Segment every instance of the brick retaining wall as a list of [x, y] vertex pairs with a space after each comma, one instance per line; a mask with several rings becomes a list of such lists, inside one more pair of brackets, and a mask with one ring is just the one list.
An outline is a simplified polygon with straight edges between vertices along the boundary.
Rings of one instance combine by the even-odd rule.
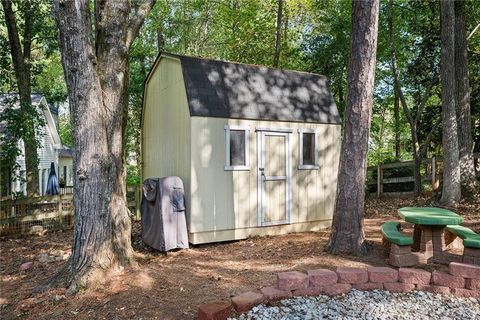
[[198, 309], [198, 320], [224, 320], [231, 316], [234, 309], [237, 313], [246, 312], [258, 304], [272, 302], [296, 296], [309, 296], [323, 294], [333, 296], [350, 292], [352, 288], [359, 290], [383, 289], [392, 292], [407, 292], [415, 290], [444, 294], [450, 294], [461, 297], [473, 297], [480, 298], [480, 266], [453, 262], [449, 266], [449, 273], [436, 271], [431, 272], [420, 269], [408, 268], [371, 267], [363, 268], [337, 267], [336, 272], [326, 269], [309, 270], [307, 274], [296, 271], [277, 273], [277, 282], [275, 286], [265, 287], [257, 291], [246, 292], [232, 298], [230, 303], [220, 302], [203, 305]]

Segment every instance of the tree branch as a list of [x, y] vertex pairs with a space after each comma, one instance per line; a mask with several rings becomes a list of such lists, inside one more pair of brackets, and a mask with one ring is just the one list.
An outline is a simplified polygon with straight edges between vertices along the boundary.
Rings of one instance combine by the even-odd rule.
[[480, 22], [471, 32], [468, 36], [467, 38], [467, 42], [479, 28], [480, 26]]
[[441, 123], [441, 120], [438, 120], [432, 128], [428, 134], [424, 142], [421, 147], [419, 152], [420, 158], [423, 158], [425, 155], [428, 149], [428, 147], [433, 137], [433, 133], [438, 129]]
[[14, 12], [13, 13], [12, 4], [10, 0], [1, 0], [4, 12], [8, 33], [9, 42], [11, 51], [12, 60], [14, 65], [15, 71], [17, 74], [18, 70], [16, 69], [24, 69], [24, 62], [22, 50], [18, 32], [17, 25]]
[[134, 39], [137, 37], [139, 30], [143, 23], [146, 17], [154, 5], [157, 0], [145, 0], [137, 9], [133, 17], [129, 20], [128, 27], [126, 37], [126, 45], [127, 51], [132, 44]]
[[415, 119], [415, 125], [419, 125], [418, 124], [419, 121], [424, 108], [430, 96], [431, 91], [435, 84], [437, 84], [438, 80], [438, 77], [435, 77], [428, 85], [424, 94], [421, 100], [420, 101]]
[[32, 15], [34, 14], [32, 8], [30, 1], [27, 1], [24, 3], [25, 7], [25, 25], [23, 35], [23, 62], [25, 65], [25, 72], [27, 73], [27, 77], [30, 78], [30, 63], [31, 65], [30, 59], [32, 55], [32, 33], [33, 19]]

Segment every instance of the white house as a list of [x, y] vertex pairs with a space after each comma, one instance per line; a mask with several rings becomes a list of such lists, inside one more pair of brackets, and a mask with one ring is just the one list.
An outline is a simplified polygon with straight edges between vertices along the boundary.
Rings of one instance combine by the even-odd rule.
[[[44, 96], [40, 94], [32, 94], [32, 103], [40, 111], [44, 118], [45, 125], [41, 129], [42, 134], [40, 147], [37, 149], [39, 161], [38, 169], [39, 171], [39, 186], [40, 194], [45, 194], [51, 165], [53, 162], [57, 172], [58, 179], [64, 181], [66, 186], [73, 186], [72, 165], [72, 151], [66, 146], [62, 145], [58, 130], [58, 109], [48, 104]], [[10, 168], [2, 168], [0, 182], [0, 197], [10, 196], [12, 192], [21, 192], [26, 193], [26, 185], [21, 181], [12, 179], [13, 175]], [[0, 94], [0, 114], [4, 113], [7, 107], [11, 107], [11, 101], [16, 100], [14, 94]], [[25, 167], [24, 148], [23, 141], [19, 141], [19, 146], [22, 151], [20, 156], [16, 159], [20, 167], [19, 172], [20, 176], [25, 176]], [[0, 135], [5, 136], [5, 124], [0, 124]], [[18, 109], [18, 102], [13, 106]]]

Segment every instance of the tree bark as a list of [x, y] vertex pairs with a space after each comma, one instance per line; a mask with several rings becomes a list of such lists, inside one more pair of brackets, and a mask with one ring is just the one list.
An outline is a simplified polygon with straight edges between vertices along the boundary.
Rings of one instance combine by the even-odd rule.
[[276, 25], [276, 29], [275, 48], [273, 66], [278, 68], [279, 63], [281, 44], [282, 19], [283, 11], [283, 0], [277, 0], [278, 2], [277, 16]]
[[442, 125], [443, 129], [442, 138], [442, 143], [444, 160], [443, 183], [441, 203], [449, 206], [454, 205], [460, 200], [461, 196], [460, 177], [459, 154], [457, 127], [455, 96], [455, 42], [454, 33], [455, 19], [454, 2], [447, 0], [440, 0], [441, 22], [441, 69]]
[[459, 152], [460, 175], [462, 191], [462, 195], [473, 195], [476, 190], [476, 182], [473, 153], [472, 131], [470, 101], [470, 91], [468, 73], [468, 63], [465, 18], [465, 1], [461, 0], [456, 0], [455, 5], [455, 72], [456, 100], [457, 106], [456, 110]]
[[332, 230], [326, 250], [333, 254], [343, 253], [359, 255], [365, 254], [367, 249], [363, 227], [364, 212], [365, 184], [368, 142], [373, 100], [373, 89], [375, 72], [378, 26], [379, 0], [367, 0], [363, 1], [352, 1], [352, 27], [351, 32], [347, 102], [344, 119], [344, 135], [341, 148], [336, 203], [332, 226]]
[[130, 2], [126, 0], [95, 1], [95, 40], [90, 36], [93, 34], [89, 4], [89, 0], [54, 0], [54, 11], [60, 32], [60, 45], [63, 65], [67, 83], [73, 128], [74, 150], [74, 198], [75, 222], [69, 280], [70, 289], [74, 289], [103, 281], [112, 271], [119, 270], [133, 262], [133, 250], [131, 244], [131, 224], [126, 202], [126, 191], [124, 151], [128, 101], [128, 53], [142, 23], [152, 6], [154, 1], [143, 2], [136, 10], [135, 14], [131, 14]]
[[[26, 119], [31, 116], [32, 101], [31, 98], [31, 77], [30, 66], [33, 14], [31, 11], [31, 6], [29, 2], [24, 2], [25, 10], [25, 15], [23, 41], [23, 51], [21, 44], [15, 15], [12, 8], [12, 4], [10, 0], [2, 0], [2, 2], [8, 34], [10, 49], [18, 91], [20, 107], [20, 112], [24, 114]], [[36, 129], [32, 121], [26, 121], [22, 124], [23, 130], [22, 139], [24, 143], [24, 152], [26, 172], [27, 196], [35, 196], [39, 194], [39, 178], [37, 144], [35, 133]]]

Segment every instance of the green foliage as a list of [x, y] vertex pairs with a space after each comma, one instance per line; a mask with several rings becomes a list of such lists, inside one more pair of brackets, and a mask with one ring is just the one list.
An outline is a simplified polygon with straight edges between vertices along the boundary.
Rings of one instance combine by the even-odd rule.
[[[19, 172], [20, 166], [17, 162], [17, 158], [24, 155], [20, 146], [23, 142], [22, 138], [31, 138], [35, 139], [37, 147], [41, 145], [42, 138], [44, 134], [43, 129], [45, 125], [44, 119], [42, 111], [31, 105], [23, 105], [20, 109], [17, 96], [12, 95], [4, 102], [7, 106], [4, 111], [0, 114], [0, 121], [4, 126], [4, 131], [0, 137], [0, 144], [2, 148], [0, 150], [0, 167], [5, 168], [12, 168], [12, 180], [24, 182], [22, 177]], [[34, 128], [33, 132], [28, 128]]]
[[49, 103], [57, 105], [66, 101], [67, 97], [67, 90], [64, 78], [62, 65], [61, 64], [59, 52], [57, 51], [46, 57], [42, 58], [42, 63], [39, 69], [39, 74], [35, 75], [34, 80], [34, 90], [44, 95]]
[[338, 106], [339, 110], [342, 115], [345, 107], [345, 99], [347, 84], [348, 60], [349, 47], [351, 23], [351, 3], [346, 1], [317, 1], [313, 7], [316, 24], [312, 24], [303, 37], [302, 48], [302, 58], [306, 63], [307, 71], [313, 72], [325, 75], [329, 78], [329, 84]]
[[73, 147], [73, 134], [70, 116], [67, 112], [66, 114], [61, 114], [59, 117], [59, 126], [58, 130], [59, 134], [62, 144], [63, 144], [71, 148]]
[[[236, 0], [220, 1], [198, 0], [181, 1], [165, 0], [157, 2], [131, 49], [129, 77], [130, 81], [128, 118], [126, 130], [127, 179], [129, 185], [140, 183], [140, 133], [143, 87], [144, 81], [160, 50], [173, 53], [271, 66], [274, 58], [277, 0]], [[332, 0], [285, 0], [282, 24], [280, 67], [318, 73], [326, 75], [338, 106], [342, 115], [345, 105], [351, 20], [351, 2]], [[402, 85], [408, 103], [414, 114], [423, 93], [430, 80], [438, 76], [440, 49], [440, 22], [438, 1], [426, 1], [394, 0], [394, 35], [397, 46], [398, 64]], [[397, 160], [395, 156], [395, 132], [400, 136], [401, 160], [411, 159], [412, 147], [410, 132], [404, 112], [400, 107], [398, 131], [395, 126], [393, 81], [390, 68], [391, 57], [385, 1], [381, 1], [374, 104], [370, 135], [368, 160], [370, 165]], [[50, 0], [37, 0], [32, 2], [35, 7], [35, 38], [32, 53], [32, 90], [45, 94], [49, 102], [57, 105], [65, 101], [67, 97], [58, 47], [56, 27], [50, 13]], [[472, 117], [475, 151], [480, 153], [480, 30], [468, 42]], [[0, 92], [16, 91], [5, 24], [0, 25]], [[418, 130], [420, 142], [424, 141], [434, 122], [439, 121], [441, 105], [439, 87], [435, 86], [420, 119]], [[480, 2], [471, 0], [466, 2], [467, 32], [471, 31], [479, 22]], [[59, 118], [59, 132], [63, 143], [73, 147], [70, 118], [65, 114]], [[428, 149], [428, 155], [441, 154], [441, 131], [437, 130]], [[19, 32], [23, 32], [23, 1], [17, 0], [14, 3], [19, 23]], [[0, 21], [4, 19], [0, 9]], [[9, 122], [21, 121], [13, 118]]]
[[[57, 30], [51, 14], [51, 4], [49, 0], [36, 0], [24, 1], [14, 0], [12, 3], [20, 39], [22, 42], [25, 35], [25, 20], [27, 16], [31, 20], [30, 33], [32, 38], [30, 57], [25, 60], [30, 74], [30, 85], [33, 91], [38, 91], [45, 95], [50, 103], [58, 103], [66, 100], [66, 88], [59, 56], [57, 40]], [[41, 110], [31, 105], [23, 105], [19, 107], [14, 94], [9, 104], [0, 116], [0, 122], [5, 121], [4, 136], [0, 138], [2, 143], [1, 156], [1, 165], [12, 169], [13, 174], [18, 174], [19, 165], [15, 160], [22, 154], [18, 144], [21, 139], [35, 139], [38, 148], [43, 136], [44, 119]], [[8, 37], [3, 8], [0, 12], [0, 53], [0, 92], [7, 93], [14, 93], [18, 92], [15, 79]], [[22, 178], [16, 175], [13, 180]]]
[[136, 186], [140, 185], [141, 181], [140, 180], [140, 173], [138, 169], [138, 166], [130, 164], [128, 165], [127, 166], [127, 186]]

